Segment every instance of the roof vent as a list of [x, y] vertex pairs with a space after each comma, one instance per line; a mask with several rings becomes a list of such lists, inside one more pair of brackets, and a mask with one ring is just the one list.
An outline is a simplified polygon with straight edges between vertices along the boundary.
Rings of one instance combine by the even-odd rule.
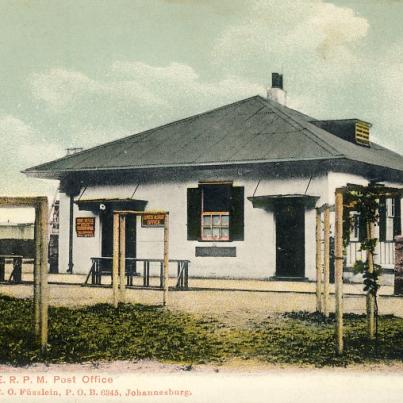
[[352, 143], [360, 145], [370, 147], [369, 128], [372, 127], [371, 123], [366, 122], [358, 119], [343, 119], [341, 120], [327, 120], [311, 121], [311, 123], [339, 137]]
[[369, 136], [369, 129], [371, 126], [369, 123], [361, 121], [356, 121], [355, 126], [355, 140], [357, 144], [365, 145], [368, 146], [370, 145]]
[[286, 91], [284, 91], [283, 86], [283, 75], [278, 73], [272, 73], [272, 83], [271, 87], [267, 89], [267, 95], [268, 99], [270, 99], [281, 104], [282, 105], [286, 105]]

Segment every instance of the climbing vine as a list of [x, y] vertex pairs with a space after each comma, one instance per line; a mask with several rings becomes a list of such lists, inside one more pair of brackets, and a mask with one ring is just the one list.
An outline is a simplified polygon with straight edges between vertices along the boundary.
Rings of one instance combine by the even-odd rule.
[[[364, 290], [368, 296], [374, 297], [375, 309], [375, 334], [378, 335], [378, 309], [377, 298], [380, 285], [379, 279], [382, 272], [382, 267], [374, 262], [375, 252], [378, 240], [374, 235], [373, 227], [379, 226], [380, 218], [380, 200], [385, 191], [383, 187], [375, 184], [369, 184], [367, 187], [355, 186], [346, 190], [344, 198], [344, 222], [346, 226], [343, 232], [343, 237], [344, 245], [347, 246], [350, 242], [350, 231], [358, 227], [359, 231], [360, 250], [368, 252], [366, 261], [360, 260], [356, 261], [353, 270], [355, 274], [361, 273], [363, 276]], [[356, 214], [350, 215], [350, 211], [354, 211]]]
[[[382, 194], [382, 189], [373, 185], [369, 185], [365, 187], [356, 188], [345, 193], [345, 197], [344, 201], [345, 207], [345, 213], [348, 224], [348, 231], [344, 231], [344, 244], [347, 245], [350, 241], [349, 237], [350, 231], [357, 227], [359, 228], [360, 234], [359, 238], [361, 251], [366, 251], [372, 255], [372, 261], [375, 254], [375, 251], [378, 240], [370, 229], [375, 226], [378, 226], [380, 217], [379, 212], [379, 201]], [[363, 274], [364, 282], [364, 291], [376, 297], [378, 291], [380, 287], [379, 282], [379, 278], [381, 274], [381, 266], [374, 263], [372, 273], [370, 270], [368, 258], [366, 261], [359, 260], [355, 263], [354, 272]], [[348, 214], [351, 210], [357, 213], [353, 215]]]

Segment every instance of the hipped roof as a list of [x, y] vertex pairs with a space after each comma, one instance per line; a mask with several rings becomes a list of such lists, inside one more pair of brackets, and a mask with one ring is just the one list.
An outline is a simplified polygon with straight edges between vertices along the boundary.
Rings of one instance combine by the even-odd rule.
[[71, 172], [191, 166], [226, 165], [263, 162], [281, 162], [346, 159], [372, 165], [403, 171], [403, 156], [374, 143], [369, 147], [357, 145], [342, 139], [312, 124], [313, 118], [260, 96], [255, 96], [219, 108], [92, 148], [50, 162], [26, 169], [24, 173], [33, 176], [47, 178], [59, 178]]

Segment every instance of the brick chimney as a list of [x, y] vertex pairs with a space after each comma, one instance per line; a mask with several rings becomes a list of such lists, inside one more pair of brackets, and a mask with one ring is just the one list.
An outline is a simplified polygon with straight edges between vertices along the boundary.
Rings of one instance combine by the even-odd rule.
[[272, 73], [272, 83], [271, 87], [267, 88], [267, 95], [268, 99], [270, 99], [281, 104], [282, 105], [286, 105], [286, 91], [284, 91], [283, 86], [283, 75], [278, 73]]

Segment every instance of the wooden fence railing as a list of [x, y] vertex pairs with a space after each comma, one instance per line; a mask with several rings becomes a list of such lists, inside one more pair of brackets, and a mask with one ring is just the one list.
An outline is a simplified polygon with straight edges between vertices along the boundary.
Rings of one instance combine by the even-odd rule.
[[[385, 241], [383, 242], [379, 242], [377, 245], [374, 258], [374, 262], [384, 267], [388, 267], [390, 268], [394, 267], [395, 259], [395, 241]], [[366, 252], [360, 250], [361, 246], [361, 243], [357, 241], [351, 241], [347, 247], [346, 254], [346, 267], [352, 267], [357, 260], [361, 260], [365, 261], [366, 257]]]
[[[21, 283], [22, 281], [22, 262], [23, 256], [15, 255], [0, 255], [0, 282]], [[5, 274], [5, 269], [6, 263], [10, 262], [12, 263], [13, 268], [10, 275], [6, 281]]]
[[[135, 277], [142, 277], [142, 281], [141, 285], [144, 287], [151, 287], [150, 281], [152, 269], [157, 269], [156, 277], [160, 279], [157, 288], [164, 288], [163, 263], [163, 259], [126, 258], [126, 286], [135, 286], [134, 281]], [[102, 277], [111, 277], [112, 273], [112, 257], [91, 257], [91, 267], [84, 283], [84, 285], [88, 285], [90, 281], [90, 285], [102, 285]], [[175, 263], [177, 267], [176, 288], [181, 289], [188, 289], [188, 280], [189, 260], [171, 259], [170, 258], [169, 263]]]

